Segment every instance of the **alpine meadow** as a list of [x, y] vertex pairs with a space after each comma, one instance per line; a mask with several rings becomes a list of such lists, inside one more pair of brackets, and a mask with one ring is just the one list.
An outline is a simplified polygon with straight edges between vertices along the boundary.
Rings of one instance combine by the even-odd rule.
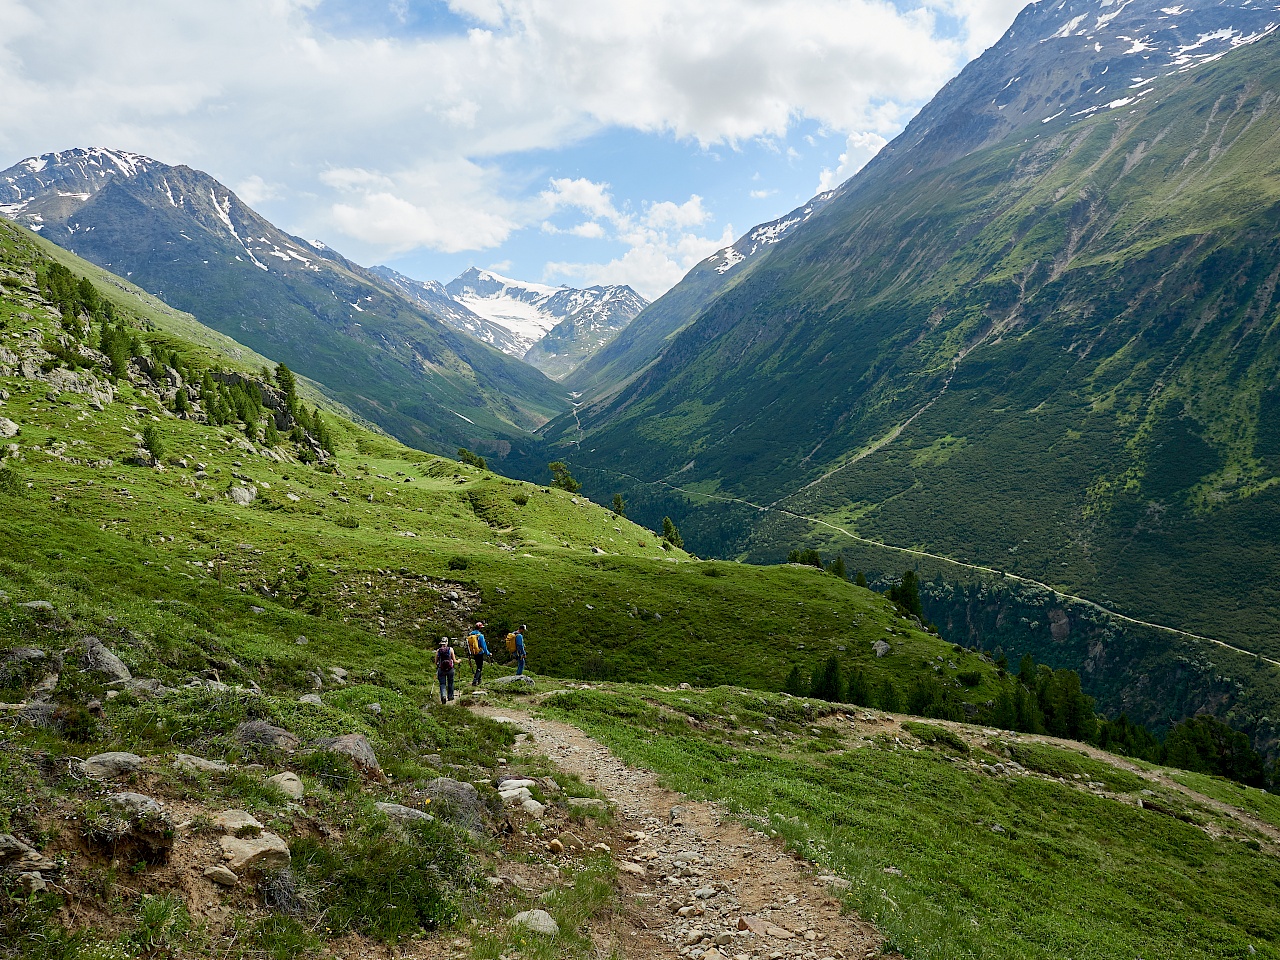
[[[1060, 0], [1030, 5], [846, 180], [791, 199], [758, 170], [748, 182], [769, 216], [731, 243], [711, 229], [714, 200], [632, 201], [649, 137], [684, 150], [725, 178], [754, 150], [804, 161], [795, 144], [829, 137], [793, 104], [786, 136], [711, 140], [678, 111], [613, 139], [602, 90], [637, 90], [639, 32], [611, 77], [590, 77], [591, 123], [556, 105], [578, 153], [536, 147], [539, 116], [503, 128], [465, 70], [427, 94], [467, 99], [447, 115], [398, 113], [420, 93], [411, 83], [360, 111], [407, 138], [478, 131], [474, 154], [395, 172], [390, 138], [326, 144], [322, 176], [350, 225], [359, 195], [378, 205], [343, 236], [395, 236], [367, 266], [252, 206], [326, 202], [316, 187], [196, 170], [190, 125], [147, 140], [146, 125], [103, 118], [127, 143], [34, 150], [0, 173], [0, 960], [292, 960], [304, 957], [487, 960], [1056, 960], [1280, 958], [1280, 108], [1280, 4], [1241, 0], [1197, 10], [1145, 0]], [[538, 20], [560, 6], [326, 3], [286, 5], [308, 59], [324, 63], [320, 27], [377, 53], [368, 77], [385, 77], [422, 36], [473, 51], [496, 78], [527, 30], [551, 57], [565, 39]], [[721, 52], [770, 10], [733, 4], [696, 83], [721, 97], [748, 72]], [[281, 116], [260, 143], [262, 169], [304, 169], [305, 142]], [[924, 6], [890, 13], [945, 35], [974, 12]], [[479, 260], [432, 280], [413, 264], [413, 244]], [[564, 48], [513, 99], [580, 75]], [[642, 282], [663, 242], [686, 258], [659, 294]], [[634, 245], [608, 263], [569, 262], [604, 237]], [[499, 259], [538, 236], [545, 276]], [[137, 118], [167, 101], [138, 63]], [[416, 207], [391, 196], [407, 178], [442, 195]], [[297, 109], [296, 79], [260, 93], [275, 110]], [[16, 58], [0, 71], [40, 90], [40, 69]], [[349, 105], [331, 97], [316, 128], [338, 129]], [[688, 84], [673, 47], [662, 55], [670, 84]], [[603, 161], [617, 164], [609, 184], [583, 173]], [[192, 55], [191, 88], [216, 85]], [[184, 162], [146, 157], [159, 142]]]

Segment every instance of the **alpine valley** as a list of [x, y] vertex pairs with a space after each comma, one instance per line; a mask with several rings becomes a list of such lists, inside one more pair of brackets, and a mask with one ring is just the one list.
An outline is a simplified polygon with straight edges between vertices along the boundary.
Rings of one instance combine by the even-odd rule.
[[[579, 407], [542, 430], [598, 496], [619, 489], [646, 523], [669, 514], [698, 552], [768, 562], [806, 546], [877, 578], [913, 564], [925, 581], [926, 611], [950, 636], [1075, 667], [1108, 706], [1162, 726], [1186, 709], [1237, 716], [1264, 743], [1277, 738], [1273, 705], [1251, 691], [1280, 657], [1280, 313], [1280, 11], [1275, 3], [1229, 2], [1193, 10], [1136, 0], [1128, 3], [1039, 3], [1026, 8], [1003, 38], [950, 82], [872, 162], [772, 243], [745, 257], [741, 242], [704, 262], [568, 381], [608, 368]], [[1072, 595], [1127, 615], [1115, 619]], [[1177, 629], [1231, 645], [1203, 643]]]
[[[487, 960], [837, 960], [1280, 959], [1280, 59], [1280, 0], [1225, 0], [1198, 10], [1146, 0], [1057, 0], [1028, 5], [1002, 39], [964, 69], [860, 173], [712, 254], [652, 304], [626, 286], [551, 287], [472, 268], [445, 284], [366, 266], [276, 228], [210, 175], [121, 150], [79, 149], [31, 157], [0, 173], [0, 722], [0, 960], [297, 960], [304, 957]], [[486, 657], [461, 655], [477, 630], [489, 632]]]

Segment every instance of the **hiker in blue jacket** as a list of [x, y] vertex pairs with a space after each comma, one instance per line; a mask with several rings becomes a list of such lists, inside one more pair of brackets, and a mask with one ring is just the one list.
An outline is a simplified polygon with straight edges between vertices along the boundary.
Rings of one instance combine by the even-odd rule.
[[524, 636], [524, 632], [528, 629], [526, 624], [522, 624], [518, 630], [514, 633], [515, 639], [516, 675], [519, 676], [523, 674], [526, 662], [526, 654]]
[[484, 621], [476, 622], [475, 628], [468, 635], [468, 648], [476, 667], [471, 686], [479, 686], [482, 681], [482, 673], [485, 660], [490, 654], [482, 629], [486, 626]]

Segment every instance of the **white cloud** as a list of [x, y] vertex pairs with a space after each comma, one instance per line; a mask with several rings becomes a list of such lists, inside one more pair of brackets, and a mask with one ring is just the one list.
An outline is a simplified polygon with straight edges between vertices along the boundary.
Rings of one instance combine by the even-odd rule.
[[887, 142], [886, 138], [878, 134], [863, 132], [849, 134], [846, 141], [845, 152], [839, 156], [838, 164], [835, 169], [826, 168], [820, 173], [818, 192], [829, 190], [843, 182], [860, 170]]
[[[888, 0], [472, 0], [448, 0], [448, 8], [470, 26], [469, 30], [389, 37], [333, 36], [317, 24], [318, 0], [225, 0], [204, 4], [151, 0], [99, 5], [76, 0], [0, 0], [0, 157], [9, 163], [46, 150], [95, 145], [137, 150], [171, 163], [189, 163], [235, 185], [288, 229], [344, 247], [344, 236], [369, 260], [417, 245], [444, 252], [492, 247], [559, 211], [576, 210], [588, 221], [566, 231], [606, 240], [648, 226], [667, 238], [655, 246], [637, 242], [615, 267], [654, 276], [683, 259], [669, 238], [721, 232], [697, 197], [680, 204], [611, 196], [609, 185], [578, 177], [547, 178], [556, 171], [514, 169], [510, 158], [561, 148], [612, 128], [658, 133], [732, 151], [739, 144], [769, 141], [780, 147], [800, 120], [864, 138], [891, 136], [913, 108], [955, 71], [967, 49], [1013, 15], [1010, 0], [921, 0], [925, 5], [903, 11]], [[943, 38], [934, 23], [934, 9], [975, 25], [969, 37]], [[863, 161], [869, 143], [851, 139], [831, 178]], [[389, 0], [391, 20], [408, 18], [404, 0]]]

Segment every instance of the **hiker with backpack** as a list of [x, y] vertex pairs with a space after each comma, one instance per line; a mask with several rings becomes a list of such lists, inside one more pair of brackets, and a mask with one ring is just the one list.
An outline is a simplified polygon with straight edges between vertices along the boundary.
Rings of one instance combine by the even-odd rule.
[[506, 640], [508, 653], [514, 655], [516, 664], [516, 676], [523, 675], [526, 659], [526, 654], [524, 638], [524, 633], [529, 628], [523, 623], [518, 630], [507, 634]]
[[446, 690], [448, 701], [452, 701], [454, 697], [454, 681], [457, 658], [456, 653], [450, 645], [448, 637], [442, 637], [434, 657], [440, 691], [440, 700], [442, 704], [446, 703]]
[[482, 674], [485, 660], [490, 654], [484, 635], [481, 631], [485, 626], [484, 621], [476, 622], [475, 628], [467, 635], [468, 650], [475, 665], [475, 671], [471, 686], [479, 686], [482, 681]]

